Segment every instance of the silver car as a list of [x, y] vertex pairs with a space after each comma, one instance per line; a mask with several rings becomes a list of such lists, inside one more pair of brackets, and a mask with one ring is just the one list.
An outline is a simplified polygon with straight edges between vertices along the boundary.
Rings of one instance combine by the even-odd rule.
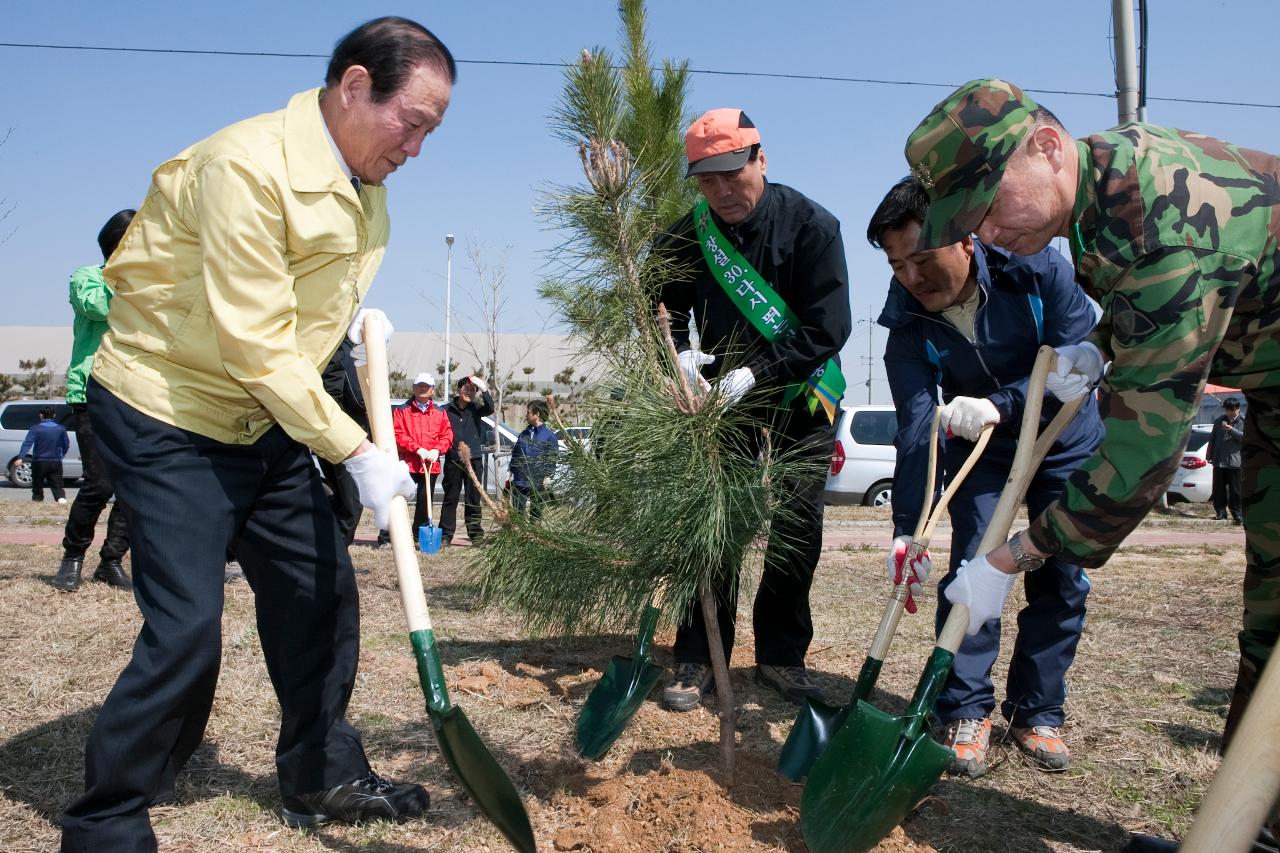
[[11, 484], [22, 488], [31, 488], [31, 471], [29, 463], [17, 456], [29, 429], [40, 420], [39, 411], [46, 406], [55, 408], [55, 420], [69, 431], [70, 448], [63, 462], [64, 479], [69, 482], [81, 478], [83, 474], [72, 409], [64, 400], [23, 400], [0, 402], [0, 461], [3, 461], [8, 479]]

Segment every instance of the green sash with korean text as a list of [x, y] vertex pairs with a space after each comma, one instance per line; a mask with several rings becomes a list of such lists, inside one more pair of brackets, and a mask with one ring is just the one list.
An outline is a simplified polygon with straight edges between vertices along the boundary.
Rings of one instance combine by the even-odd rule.
[[[696, 232], [705, 261], [727, 296], [763, 337], [771, 343], [785, 338], [795, 332], [800, 320], [772, 287], [752, 266], [722, 233], [711, 216], [707, 200], [701, 199], [693, 211]], [[846, 380], [834, 359], [830, 359], [803, 381], [788, 386], [783, 399], [784, 406], [803, 394], [807, 396], [806, 404], [811, 415], [822, 404], [830, 422], [834, 423], [839, 402], [846, 388]]]

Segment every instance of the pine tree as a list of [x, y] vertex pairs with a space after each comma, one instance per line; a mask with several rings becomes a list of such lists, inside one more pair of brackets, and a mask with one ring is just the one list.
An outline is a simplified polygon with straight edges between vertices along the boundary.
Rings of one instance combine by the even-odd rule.
[[[656, 302], [662, 283], [683, 273], [653, 247], [670, 224], [694, 206], [695, 192], [684, 176], [683, 128], [691, 121], [684, 108], [688, 64], [664, 61], [655, 79], [645, 35], [643, 0], [622, 0], [620, 6], [626, 50], [625, 65], [615, 67], [608, 52], [596, 47], [566, 71], [565, 91], [553, 117], [553, 133], [577, 149], [586, 182], [554, 191], [546, 200], [546, 215], [566, 236], [552, 260], [560, 275], [540, 288], [581, 348], [581, 358], [600, 365], [602, 378], [581, 405], [593, 424], [590, 446], [569, 441], [555, 482], [558, 501], [537, 521], [495, 506], [501, 526], [473, 567], [485, 601], [521, 614], [532, 631], [555, 634], [631, 632], [652, 599], [661, 606], [666, 625], [680, 623], [691, 600], [713, 605], [710, 591], [735, 583], [747, 552], [773, 519], [792, 510], [787, 485], [812, 476], [811, 462], [772, 452], [751, 406], [730, 406], [713, 390], [705, 396], [682, 379], [665, 315]], [[722, 745], [727, 743], [726, 770], [732, 775], [732, 698], [722, 673]]]

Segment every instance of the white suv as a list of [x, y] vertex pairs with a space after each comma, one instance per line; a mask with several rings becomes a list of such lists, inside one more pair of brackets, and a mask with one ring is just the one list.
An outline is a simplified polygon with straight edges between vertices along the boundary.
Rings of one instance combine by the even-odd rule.
[[897, 430], [896, 411], [891, 405], [843, 406], [837, 424], [835, 445], [831, 465], [824, 492], [824, 501], [829, 504], [861, 504], [871, 506], [886, 506], [891, 503], [896, 451], [893, 443]]

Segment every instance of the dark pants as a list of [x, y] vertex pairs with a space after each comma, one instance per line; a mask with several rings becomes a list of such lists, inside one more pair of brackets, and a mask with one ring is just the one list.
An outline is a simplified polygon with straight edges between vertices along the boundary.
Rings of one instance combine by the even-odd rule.
[[65, 492], [63, 480], [63, 465], [62, 461], [44, 460], [33, 460], [30, 464], [32, 479], [32, 501], [44, 501], [44, 488], [49, 486], [55, 500], [61, 500], [65, 498]]
[[547, 499], [547, 490], [536, 488], [531, 485], [520, 486], [513, 483], [511, 495], [512, 505], [517, 511], [523, 512], [527, 511], [530, 517], [536, 519], [542, 517], [543, 507]]
[[[413, 522], [413, 534], [415, 546], [419, 541], [419, 530], [428, 523], [429, 506], [428, 500], [433, 497], [434, 489], [439, 475], [433, 473], [429, 477], [429, 488], [428, 484], [428, 476], [424, 474], [411, 473], [411, 477], [417, 486], [416, 501]], [[433, 517], [431, 522], [439, 524]]]
[[[96, 525], [113, 494], [110, 477], [96, 447], [96, 440], [85, 404], [75, 404], [74, 421], [83, 469], [81, 488], [71, 506], [62, 544], [65, 558], [82, 558], [92, 543]], [[112, 505], [108, 516], [106, 535], [100, 554], [102, 560], [122, 560], [129, 546], [125, 513], [117, 501]]]
[[354, 540], [355, 532], [363, 511], [363, 507], [359, 499], [358, 488], [354, 479], [343, 463], [332, 463], [323, 459], [318, 459], [322, 473], [331, 492], [330, 503], [344, 541], [349, 546]]
[[1237, 521], [1242, 520], [1241, 497], [1241, 469], [1215, 466], [1212, 475], [1212, 500], [1216, 516], [1223, 519], [1229, 507], [1231, 517]]
[[[1074, 658], [1085, 620], [1089, 578], [1079, 565], [1057, 558], [1049, 558], [1041, 568], [1023, 575], [1027, 605], [1017, 614], [1018, 630], [1000, 712], [1012, 725], [1022, 728], [1041, 725], [1060, 726], [1064, 720], [1063, 704], [1066, 698], [1066, 673]], [[1010, 460], [984, 460], [971, 472], [949, 509], [953, 530], [950, 571], [939, 584], [936, 629], [940, 631], [952, 607], [943, 594], [963, 559], [973, 558], [1006, 482]], [[957, 652], [951, 673], [935, 706], [940, 721], [983, 718], [994, 712], [995, 702], [991, 670], [999, 652], [1000, 621], [989, 620], [975, 636], [966, 636]], [[1060, 493], [1071, 472], [1092, 453], [1096, 442], [1087, 442], [1067, 454], [1059, 454], [1041, 466], [1028, 491], [1026, 500], [1030, 516], [1037, 517]]]
[[132, 543], [134, 591], [144, 622], [131, 658], [98, 713], [86, 749], [86, 791], [62, 816], [63, 851], [153, 851], [157, 844], [147, 816], [150, 803], [174, 791], [175, 777], [200, 743], [212, 705], [220, 664], [225, 552], [231, 541], [256, 599], [257, 628], [267, 668], [282, 711], [275, 760], [282, 794], [304, 793], [332, 787], [365, 775], [369, 767], [358, 735], [343, 719], [356, 674], [359, 640], [359, 605], [353, 570], [310, 453], [276, 426], [252, 445], [226, 445], [145, 416], [91, 381], [90, 410], [99, 448], [126, 510]]
[[[764, 567], [753, 610], [753, 625], [757, 663], [776, 666], [802, 666], [813, 634], [809, 592], [821, 551], [824, 503], [822, 497], [826, 472], [825, 465], [820, 476], [793, 487], [790, 499], [795, 516], [771, 525]], [[780, 429], [772, 431], [777, 451], [799, 446], [814, 459], [829, 464], [834, 442], [834, 430], [821, 409], [815, 418], [796, 410]], [[710, 663], [703, 613], [698, 601], [689, 602], [684, 623], [678, 629], [673, 651], [675, 663]], [[737, 580], [740, 572], [736, 570], [724, 573], [734, 580], [716, 591], [717, 619], [727, 662], [734, 646], [737, 605]]]
[[[456, 517], [459, 498], [465, 490], [464, 507], [464, 519], [469, 538], [474, 542], [483, 538], [483, 529], [481, 523], [481, 511], [479, 491], [462, 465], [451, 456], [446, 456], [443, 468], [443, 499], [441, 507], [439, 525], [441, 527], [443, 543], [447, 544], [452, 540], [456, 527]], [[472, 468], [478, 472], [482, 461], [480, 456], [470, 460]]]

